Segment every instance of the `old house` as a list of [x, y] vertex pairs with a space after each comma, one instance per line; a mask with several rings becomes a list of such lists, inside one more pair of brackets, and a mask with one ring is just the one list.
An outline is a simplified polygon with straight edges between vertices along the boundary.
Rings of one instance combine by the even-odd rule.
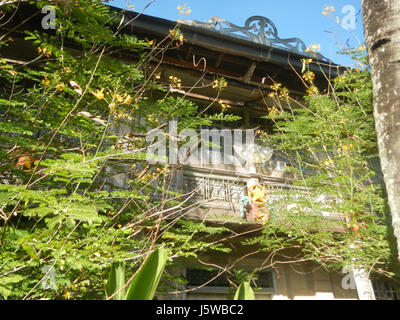
[[[268, 253], [249, 254], [255, 248], [241, 245], [242, 241], [259, 233], [264, 225], [254, 219], [251, 212], [242, 213], [241, 200], [246, 195], [248, 182], [254, 178], [267, 189], [272, 204], [279, 202], [279, 196], [273, 195], [281, 189], [302, 192], [292, 186], [292, 177], [285, 170], [286, 160], [271, 148], [259, 145], [256, 138], [252, 150], [240, 148], [237, 144], [245, 140], [246, 130], [261, 128], [266, 131], [271, 130], [272, 123], [262, 117], [267, 113], [267, 106], [273, 105], [268, 95], [274, 83], [284, 83], [293, 96], [301, 100], [305, 93], [305, 88], [299, 79], [303, 59], [313, 58], [318, 64], [311, 65], [311, 69], [316, 75], [316, 81], [322, 88], [326, 83], [326, 74], [333, 78], [339, 70], [330, 61], [319, 54], [310, 55], [304, 43], [299, 38], [281, 39], [275, 25], [268, 18], [257, 16], [248, 19], [243, 26], [236, 26], [223, 19], [215, 17], [206, 23], [195, 21], [183, 21], [177, 26], [185, 39], [177, 50], [169, 50], [155, 63], [160, 63], [156, 72], [161, 81], [169, 82], [171, 76], [177, 78], [182, 85], [173, 86], [173, 93], [190, 98], [205, 111], [219, 112], [226, 106], [224, 112], [242, 116], [242, 121], [214, 126], [216, 137], [208, 131], [210, 141], [224, 145], [221, 149], [212, 149], [206, 152], [199, 148], [194, 156], [176, 167], [175, 188], [183, 190], [183, 194], [196, 193], [191, 200], [198, 204], [184, 219], [205, 220], [209, 223], [226, 227], [238, 234], [237, 238], [229, 242], [232, 253], [204, 256], [203, 266], [219, 266], [213, 271], [202, 269], [196, 261], [185, 260], [177, 269], [187, 280], [187, 285], [176, 289], [176, 294], [162, 296], [167, 299], [224, 299], [233, 295], [225, 274], [218, 276], [224, 268], [244, 269], [249, 271], [267, 264]], [[343, 287], [342, 282], [346, 274], [328, 272], [313, 262], [290, 263], [291, 258], [299, 253], [294, 249], [281, 254], [282, 262], [271, 268], [262, 269], [258, 274], [256, 297], [260, 299], [358, 299], [356, 287]], [[131, 24], [131, 31], [144, 38], [160, 40], [171, 32], [177, 24], [173, 22], [140, 14]], [[215, 88], [206, 84], [222, 77], [230, 84], [216, 97]], [[225, 141], [233, 142], [233, 150], [225, 151]], [[235, 141], [235, 129], [244, 133]], [[327, 219], [342, 219], [339, 215]], [[226, 153], [233, 158], [226, 161]]]
[[[374, 296], [370, 280], [358, 276], [353, 282], [351, 269], [343, 273], [324, 270], [316, 261], [302, 261], [297, 247], [274, 252], [260, 251], [257, 245], [243, 245], [244, 241], [260, 234], [268, 220], [264, 221], [248, 201], [248, 189], [255, 185], [262, 186], [267, 194], [271, 212], [278, 211], [283, 191], [301, 195], [310, 191], [293, 185], [295, 177], [285, 169], [291, 164], [271, 146], [262, 145], [257, 131], [271, 132], [273, 124], [270, 120], [263, 118], [274, 103], [270, 95], [274, 85], [283, 83], [295, 101], [302, 102], [306, 89], [299, 77], [305, 60], [314, 59], [309, 69], [316, 75], [315, 84], [322, 88], [340, 72], [340, 68], [318, 53], [310, 52], [299, 38], [281, 39], [274, 23], [263, 16], [252, 16], [239, 27], [221, 18], [211, 18], [209, 22], [187, 21], [174, 22], [142, 14], [129, 13], [124, 31], [157, 43], [179, 31], [181, 36], [176, 38], [178, 45], [174, 48], [155, 53], [147, 72], [162, 82], [170, 84], [170, 94], [187, 98], [196, 103], [203, 114], [221, 112], [241, 116], [240, 121], [215, 123], [212, 128], [197, 128], [204, 142], [187, 148], [183, 158], [178, 154], [169, 152], [168, 156], [175, 173], [170, 187], [190, 196], [189, 203], [194, 204], [182, 219], [204, 221], [209, 225], [224, 226], [237, 235], [224, 243], [231, 249], [230, 253], [203, 254], [200, 262], [190, 259], [181, 259], [172, 272], [186, 279], [186, 284], [177, 286], [167, 294], [159, 297], [166, 299], [226, 299], [232, 296], [231, 284], [224, 271], [241, 270], [251, 272], [255, 269], [260, 269], [253, 284], [257, 299], [356, 299]], [[330, 232], [344, 232], [334, 221], [344, 221], [342, 213], [326, 214], [321, 213]], [[377, 282], [375, 293], [378, 298], [398, 298], [398, 294], [389, 284]], [[3, 53], [11, 59], [23, 61], [29, 59], [30, 53], [16, 37], [15, 45], [21, 45], [17, 51]], [[121, 188], [124, 184], [125, 174], [123, 165], [115, 173], [112, 183]], [[134, 60], [135, 56], [117, 55], [119, 59]], [[174, 123], [170, 121], [169, 130], [174, 130]], [[215, 147], [205, 144], [204, 140], [211, 142]], [[116, 134], [123, 129], [113, 128]], [[217, 91], [219, 85], [223, 90]], [[209, 241], [222, 240], [216, 238]]]

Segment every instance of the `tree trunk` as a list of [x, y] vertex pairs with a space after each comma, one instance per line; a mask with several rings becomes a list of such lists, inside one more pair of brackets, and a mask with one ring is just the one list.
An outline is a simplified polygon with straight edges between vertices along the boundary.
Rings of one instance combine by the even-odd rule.
[[386, 187], [394, 231], [397, 241], [398, 253], [400, 253], [400, 0], [362, 0], [364, 30], [371, 70], [374, 101], [374, 114], [379, 150], [379, 154]]

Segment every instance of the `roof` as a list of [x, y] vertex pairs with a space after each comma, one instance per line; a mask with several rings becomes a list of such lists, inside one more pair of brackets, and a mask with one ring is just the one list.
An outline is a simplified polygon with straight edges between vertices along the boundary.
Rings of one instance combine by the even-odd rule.
[[[168, 50], [163, 57], [163, 62], [182, 68], [203, 71], [232, 79], [240, 82], [242, 86], [261, 87], [268, 88], [274, 82], [282, 83], [299, 96], [303, 96], [306, 89], [300, 80], [301, 71], [303, 66], [302, 60], [312, 58], [314, 62], [309, 65], [309, 69], [316, 74], [315, 84], [321, 88], [327, 88], [327, 79], [335, 78], [340, 71], [339, 66], [317, 53], [312, 57], [306, 50], [305, 44], [299, 38], [281, 39], [278, 35], [277, 29], [269, 19], [258, 16], [252, 17], [247, 20], [244, 27], [236, 26], [221, 18], [213, 17], [206, 23], [195, 21], [173, 21], [134, 12], [126, 12], [125, 21], [129, 21], [121, 31], [124, 32], [160, 41], [169, 35], [170, 30], [178, 26], [184, 36], [184, 43], [176, 50]], [[122, 9], [112, 7], [118, 11]]]
[[[160, 55], [153, 55], [153, 67], [160, 65], [169, 67], [168, 73], [173, 72], [190, 86], [197, 82], [199, 78], [211, 80], [221, 76], [227, 78], [231, 87], [226, 89], [221, 99], [229, 99], [232, 105], [247, 106], [254, 109], [265, 110], [265, 102], [271, 85], [275, 82], [281, 83], [291, 91], [292, 95], [302, 98], [307, 90], [300, 77], [303, 65], [302, 60], [311, 58], [309, 54], [305, 52], [305, 45], [299, 38], [281, 39], [276, 28], [269, 19], [258, 16], [249, 18], [243, 27], [236, 26], [223, 19], [214, 17], [207, 23], [192, 21], [178, 22], [138, 13], [125, 11], [119, 8], [109, 6], [114, 10], [125, 14], [124, 25], [120, 32], [134, 35], [140, 38], [147, 38], [159, 43], [169, 35], [171, 30], [178, 26], [184, 36], [183, 44], [165, 51]], [[337, 75], [339, 71], [339, 67], [320, 55], [316, 55], [309, 67], [316, 75], [314, 82], [320, 89], [327, 88], [327, 81]], [[33, 28], [40, 24], [40, 10], [30, 6], [22, 5], [13, 20], [17, 24], [33, 14], [32, 8], [39, 11], [38, 15], [27, 24]], [[210, 88], [201, 88], [190, 91], [194, 98], [206, 99], [215, 95]], [[20, 47], [14, 49], [10, 46], [13, 55], [29, 55], [32, 50], [28, 48], [26, 43], [19, 41]], [[119, 52], [116, 58], [133, 59], [135, 54], [128, 50], [124, 52]]]

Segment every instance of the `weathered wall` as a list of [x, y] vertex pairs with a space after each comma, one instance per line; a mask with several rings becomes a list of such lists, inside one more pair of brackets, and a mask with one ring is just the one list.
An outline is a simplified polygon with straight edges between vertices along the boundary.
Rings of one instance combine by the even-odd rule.
[[[358, 299], [357, 290], [347, 289], [342, 288], [342, 280], [345, 274], [330, 272], [314, 263], [306, 262], [300, 263], [285, 263], [274, 265], [275, 288], [274, 292], [256, 292], [256, 299], [263, 300], [315, 300], [354, 299]], [[204, 287], [198, 290], [159, 297], [166, 299], [173, 299], [216, 300], [220, 300], [227, 299], [231, 296], [233, 291], [228, 289], [224, 290], [220, 288]], [[201, 258], [203, 262], [215, 264], [222, 266], [228, 266], [239, 258], [235, 255], [220, 255]], [[254, 258], [248, 258], [243, 260], [237, 264], [237, 268], [247, 269], [249, 270], [262, 264], [264, 260], [262, 257], [258, 256]], [[184, 266], [175, 266], [174, 274], [184, 274]], [[178, 291], [185, 290], [184, 286], [175, 288]]]

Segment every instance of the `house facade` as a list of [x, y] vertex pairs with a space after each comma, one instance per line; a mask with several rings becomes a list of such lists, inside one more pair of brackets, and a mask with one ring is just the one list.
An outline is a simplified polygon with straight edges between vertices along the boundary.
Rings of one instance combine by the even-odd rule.
[[[211, 226], [223, 226], [236, 235], [226, 240], [211, 237], [209, 241], [221, 241], [232, 250], [228, 253], [205, 253], [201, 255], [201, 263], [196, 259], [180, 259], [170, 272], [187, 280], [158, 297], [164, 299], [230, 299], [234, 293], [227, 273], [239, 270], [250, 272], [258, 270], [252, 284], [257, 299], [269, 300], [322, 299], [354, 299], [399, 298], [398, 294], [391, 284], [377, 281], [374, 285], [355, 270], [328, 271], [314, 261], [301, 259], [301, 252], [297, 247], [274, 251], [263, 251], [256, 245], [242, 245], [245, 241], [262, 233], [265, 223], [247, 200], [251, 183], [261, 186], [267, 192], [269, 205], [278, 213], [284, 192], [300, 195], [310, 194], [310, 190], [293, 185], [296, 177], [286, 169], [291, 164], [271, 146], [265, 146], [257, 136], [257, 131], [271, 132], [273, 123], [264, 117], [274, 102], [269, 94], [274, 84], [284, 83], [294, 100], [302, 104], [306, 89], [299, 78], [305, 59], [312, 59], [316, 62], [308, 66], [314, 74], [316, 86], [323, 88], [340, 73], [340, 68], [318, 53], [309, 53], [305, 44], [298, 38], [282, 39], [272, 21], [262, 16], [251, 17], [240, 27], [218, 17], [211, 18], [209, 22], [185, 21], [174, 22], [142, 14], [132, 14], [128, 17], [130, 21], [123, 31], [140, 37], [160, 42], [178, 27], [183, 36], [176, 48], [155, 55], [147, 71], [161, 82], [170, 83], [169, 93], [192, 100], [199, 107], [201, 113], [210, 114], [222, 112], [242, 117], [240, 121], [215, 123], [212, 127], [198, 128], [197, 133], [216, 147], [202, 143], [186, 150], [185, 154], [173, 163], [173, 179], [170, 184], [171, 190], [181, 190], [192, 206], [181, 219], [201, 221]], [[341, 214], [324, 214], [330, 232], [345, 232], [339, 224], [346, 218]], [[126, 176], [122, 165], [110, 182], [119, 187], [124, 187]], [[23, 49], [13, 53], [13, 59], [26, 60], [31, 54]], [[223, 79], [229, 84], [217, 93], [212, 84], [219, 79]], [[132, 57], [121, 54], [117, 58], [129, 61]], [[169, 130], [176, 130], [176, 125], [170, 121]], [[120, 128], [113, 128], [115, 134], [125, 131]], [[321, 195], [312, 195], [318, 202]]]
[[[271, 261], [272, 252], [258, 252], [259, 247], [243, 246], [242, 242], [262, 232], [264, 225], [254, 217], [253, 209], [245, 209], [242, 200], [246, 196], [249, 181], [255, 180], [267, 190], [270, 204], [278, 208], [282, 191], [301, 194], [308, 191], [292, 185], [294, 177], [285, 170], [289, 163], [271, 147], [264, 146], [254, 137], [246, 145], [246, 134], [259, 129], [270, 131], [273, 123], [263, 118], [267, 112], [267, 106], [274, 104], [268, 94], [275, 83], [283, 83], [301, 104], [306, 91], [298, 77], [305, 58], [319, 62], [309, 66], [316, 75], [315, 83], [322, 87], [327, 85], [326, 74], [333, 79], [341, 70], [320, 54], [309, 55], [304, 44], [299, 38], [281, 39], [275, 26], [269, 19], [259, 16], [249, 18], [242, 26], [236, 26], [223, 19], [215, 17], [206, 23], [195, 21], [180, 21], [178, 27], [185, 39], [178, 49], [165, 52], [161, 59], [154, 62], [159, 81], [167, 83], [175, 76], [184, 86], [171, 84], [171, 91], [177, 95], [190, 99], [197, 104], [202, 112], [219, 113], [224, 106], [230, 107], [223, 112], [241, 116], [242, 120], [214, 126], [207, 131], [205, 139], [220, 145], [220, 149], [196, 147], [175, 169], [174, 189], [191, 196], [190, 201], [195, 205], [183, 218], [204, 222], [210, 225], [223, 226], [236, 233], [237, 237], [229, 240], [230, 254], [210, 253], [201, 256], [201, 263], [196, 259], [186, 259], [181, 261], [174, 270], [175, 274], [186, 279], [186, 283], [159, 297], [165, 299], [228, 299], [233, 297], [232, 287], [224, 271], [260, 269], [253, 283], [257, 299], [359, 299], [357, 288], [350, 278], [353, 273], [329, 272], [315, 262], [295, 259], [301, 254], [295, 247], [278, 253], [280, 262], [265, 268]], [[143, 15], [139, 15], [132, 23], [132, 31], [144, 38], [160, 40], [171, 32], [176, 26], [174, 22]], [[215, 87], [204, 85], [222, 77], [230, 84], [216, 97]], [[343, 215], [329, 216], [328, 220], [343, 220]], [[362, 287], [372, 292], [371, 284], [368, 280]], [[344, 232], [334, 227], [331, 232]]]

